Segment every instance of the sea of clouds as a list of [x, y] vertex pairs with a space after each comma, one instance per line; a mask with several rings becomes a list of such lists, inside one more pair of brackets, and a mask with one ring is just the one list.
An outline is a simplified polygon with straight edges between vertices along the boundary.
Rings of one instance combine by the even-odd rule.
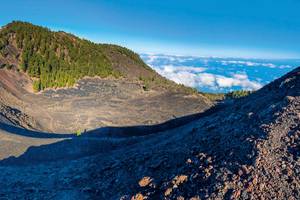
[[141, 54], [141, 58], [151, 67], [160, 74], [165, 77], [178, 83], [198, 89], [198, 91], [219, 93], [220, 92], [227, 92], [237, 90], [257, 90], [266, 84], [288, 72], [300, 65], [300, 60], [274, 60], [252, 59], [223, 58], [211, 57], [175, 56], [177, 55], [147, 54]]

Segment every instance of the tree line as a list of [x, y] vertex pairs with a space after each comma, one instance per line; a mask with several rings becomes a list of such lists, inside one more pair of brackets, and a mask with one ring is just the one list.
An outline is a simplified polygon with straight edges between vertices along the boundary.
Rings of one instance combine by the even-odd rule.
[[73, 35], [63, 32], [53, 32], [46, 28], [35, 26], [29, 23], [23, 22], [12, 22], [3, 28], [0, 33], [0, 53], [4, 53], [5, 47], [9, 44], [14, 44], [21, 50], [18, 58], [20, 69], [27, 73], [35, 79], [33, 86], [36, 91], [42, 90], [46, 88], [72, 86], [79, 79], [85, 76], [96, 76], [105, 77], [112, 76], [117, 77], [121, 76], [121, 73], [113, 69], [111, 62], [104, 52], [105, 45], [97, 44], [79, 38]]

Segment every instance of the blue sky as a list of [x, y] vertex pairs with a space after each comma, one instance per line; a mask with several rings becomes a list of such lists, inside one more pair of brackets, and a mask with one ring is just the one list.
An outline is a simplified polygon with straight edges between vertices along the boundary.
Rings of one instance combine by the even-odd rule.
[[66, 0], [62, 1], [54, 0], [48, 1], [30, 0], [1, 1], [0, 24], [4, 25], [13, 20], [21, 20], [49, 27], [56, 30], [64, 30], [97, 42], [114, 43], [128, 47], [138, 52], [144, 52], [186, 55], [232, 57], [279, 58], [300, 58], [300, 0], [294, 0], [191, 0], [187, 1], [171, 0], [109, 0], [105, 1], [99, 0]]

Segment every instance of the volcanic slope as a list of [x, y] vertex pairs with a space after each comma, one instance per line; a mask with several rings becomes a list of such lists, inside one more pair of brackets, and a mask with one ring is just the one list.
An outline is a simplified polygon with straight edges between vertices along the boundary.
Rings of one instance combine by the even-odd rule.
[[[64, 32], [54, 32], [46, 28], [23, 22], [13, 22], [3, 27], [0, 31], [0, 102], [2, 113], [0, 120], [6, 123], [12, 123], [27, 128], [50, 132], [71, 132], [89, 130], [106, 126], [145, 125], [161, 123], [167, 120], [203, 111], [212, 106], [212, 102], [202, 95], [189, 88], [177, 84], [162, 77], [143, 62], [137, 54], [123, 47], [107, 44], [96, 44]], [[15, 116], [9, 113], [19, 113], [19, 120], [14, 120]]]
[[300, 162], [299, 158], [300, 116], [300, 67], [264, 87], [251, 95], [222, 106], [211, 110], [201, 118], [186, 125], [158, 133], [141, 136], [130, 137], [130, 130], [121, 136], [117, 134], [103, 137], [96, 133], [87, 133], [81, 136], [47, 145], [29, 148], [25, 153], [18, 157], [11, 157], [1, 161], [0, 195], [5, 198], [14, 198], [75, 199], [219, 199], [300, 199]]

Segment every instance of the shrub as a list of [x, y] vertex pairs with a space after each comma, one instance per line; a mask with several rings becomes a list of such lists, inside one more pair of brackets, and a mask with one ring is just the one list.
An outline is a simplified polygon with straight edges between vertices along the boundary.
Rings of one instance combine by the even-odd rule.
[[225, 95], [227, 97], [225, 98], [234, 99], [244, 97], [249, 95], [250, 93], [251, 95], [251, 91], [241, 90], [236, 91], [230, 92]]
[[82, 131], [81, 130], [77, 130], [76, 132], [76, 136], [81, 136], [82, 135]]
[[36, 93], [37, 92], [41, 90], [41, 81], [39, 80], [35, 80], [33, 83], [33, 89]]

